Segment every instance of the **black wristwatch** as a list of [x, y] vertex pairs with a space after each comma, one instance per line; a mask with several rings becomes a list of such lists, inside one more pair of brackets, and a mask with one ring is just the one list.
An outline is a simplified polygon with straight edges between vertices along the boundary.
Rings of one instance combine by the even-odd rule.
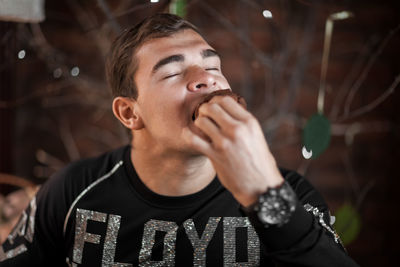
[[279, 227], [287, 223], [292, 215], [296, 208], [297, 201], [297, 197], [295, 193], [289, 184], [285, 180], [282, 184], [277, 187], [273, 188], [268, 188], [268, 190], [260, 196], [257, 202], [251, 206], [245, 209], [245, 211], [252, 214], [256, 216], [261, 223], [262, 223], [264, 227], [277, 226]]

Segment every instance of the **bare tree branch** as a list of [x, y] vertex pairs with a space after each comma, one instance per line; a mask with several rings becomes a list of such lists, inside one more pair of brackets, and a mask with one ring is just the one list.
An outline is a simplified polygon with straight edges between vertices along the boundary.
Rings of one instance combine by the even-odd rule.
[[80, 158], [80, 154], [73, 136], [71, 130], [68, 120], [66, 118], [62, 118], [60, 121], [59, 125], [60, 135], [62, 141], [71, 161], [74, 161], [79, 159]]
[[344, 117], [348, 117], [348, 116], [350, 112], [350, 106], [352, 102], [354, 97], [364, 81], [371, 68], [390, 40], [400, 29], [400, 23], [396, 28], [389, 32], [389, 33], [383, 41], [377, 50], [371, 57], [366, 65], [357, 81], [355, 83], [350, 90], [350, 91], [346, 100], [344, 110]]
[[400, 82], [400, 74], [399, 74], [389, 88], [381, 95], [373, 101], [370, 103], [352, 112], [345, 115], [337, 121], [348, 120], [346, 119], [351, 119], [364, 114], [372, 110], [380, 104], [384, 102], [395, 90]]
[[363, 63], [367, 55], [371, 51], [367, 48], [372, 46], [373, 41], [370, 40], [361, 48], [357, 58], [353, 63], [349, 71], [340, 87], [332, 105], [331, 111], [328, 117], [333, 121], [335, 121], [339, 115], [341, 104], [344, 103], [347, 92], [348, 94], [348, 89], [351, 88], [351, 84], [355, 81], [359, 73]]
[[308, 56], [308, 49], [313, 38], [314, 29], [315, 23], [315, 18], [313, 14], [308, 16], [308, 20], [304, 26], [303, 38], [301, 42], [296, 46], [298, 47], [296, 64], [293, 68], [291, 77], [289, 82], [287, 91], [288, 95], [283, 103], [280, 105], [277, 116], [278, 116], [277, 122], [280, 123], [280, 119], [279, 118], [285, 115], [293, 105], [294, 102], [298, 94], [298, 89], [300, 86], [304, 77], [306, 67], [309, 59]]
[[103, 37], [101, 32], [97, 30], [98, 31], [93, 31], [90, 29], [97, 28], [97, 24], [93, 17], [92, 19], [90, 13], [85, 11], [76, 1], [72, 0], [67, 0], [66, 2], [75, 14], [77, 19], [83, 30], [87, 32], [89, 36], [93, 41], [94, 44], [98, 47], [100, 51], [103, 56], [104, 57], [108, 51], [111, 42], [110, 38]]
[[360, 187], [356, 179], [353, 167], [352, 166], [350, 158], [348, 151], [346, 152], [342, 159], [347, 175], [349, 181], [353, 192], [354, 192], [355, 196], [358, 196], [360, 193]]
[[237, 38], [245, 44], [252, 50], [259, 61], [264, 65], [270, 68], [272, 68], [274, 63], [270, 57], [268, 56], [263, 52], [254, 46], [247, 36], [240, 31], [240, 30], [221, 14], [209, 5], [204, 1], [200, 1], [199, 4], [200, 6], [215, 18], [228, 30], [232, 33], [234, 33]]
[[307, 172], [311, 164], [312, 160], [303, 159], [301, 162], [300, 166], [298, 167], [296, 171], [301, 175], [304, 176], [308, 175], [307, 174]]
[[116, 20], [116, 19], [112, 14], [110, 10], [106, 1], [102, 0], [97, 0], [98, 3], [100, 7], [106, 16], [108, 21], [110, 22], [111, 27], [114, 31], [117, 34], [121, 32], [121, 28], [119, 24]]
[[66, 165], [65, 164], [62, 160], [61, 160], [45, 151], [42, 149], [38, 149], [36, 152], [36, 158], [39, 162], [48, 166], [55, 170], [57, 170]]
[[69, 80], [60, 81], [56, 83], [47, 85], [44, 89], [40, 90], [37, 90], [29, 94], [15, 100], [11, 101], [0, 101], [0, 108], [14, 108], [22, 105], [33, 99], [44, 96], [49, 95], [53, 93], [59, 92], [61, 89], [66, 88], [74, 84], [75, 83], [71, 80], [73, 79], [67, 79]]
[[357, 211], [358, 210], [359, 211], [361, 207], [368, 192], [373, 188], [376, 183], [376, 181], [374, 180], [370, 180], [363, 188], [359, 194], [358, 194], [355, 207]]

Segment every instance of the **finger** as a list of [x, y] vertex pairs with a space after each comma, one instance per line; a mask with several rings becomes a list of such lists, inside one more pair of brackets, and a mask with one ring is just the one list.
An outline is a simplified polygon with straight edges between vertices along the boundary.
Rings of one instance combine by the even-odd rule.
[[197, 118], [194, 123], [196, 127], [197, 127], [206, 135], [211, 139], [211, 143], [218, 144], [221, 140], [223, 138], [221, 131], [215, 123], [210, 118], [205, 116], [200, 116], [202, 117]]
[[237, 124], [237, 120], [235, 119], [226, 112], [219, 104], [215, 103], [206, 103], [201, 106], [199, 110], [199, 118], [202, 117], [208, 117], [224, 132], [225, 132], [233, 127]]
[[244, 121], [248, 119], [252, 116], [250, 112], [249, 112], [242, 106], [238, 103], [231, 97], [220, 97], [215, 99], [216, 103], [217, 103], [233, 118], [240, 121]]
[[184, 138], [186, 142], [190, 144], [192, 148], [209, 157], [213, 156], [212, 155], [212, 150], [211, 143], [205, 140], [190, 130], [186, 128], [184, 129], [183, 130], [183, 138]]

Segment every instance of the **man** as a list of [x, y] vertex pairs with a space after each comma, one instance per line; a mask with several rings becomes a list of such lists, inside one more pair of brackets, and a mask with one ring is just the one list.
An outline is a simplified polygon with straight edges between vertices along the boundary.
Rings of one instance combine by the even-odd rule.
[[193, 112], [205, 96], [215, 91], [231, 88], [221, 71], [221, 63], [217, 52], [206, 42], [193, 25], [174, 15], [158, 14], [145, 20], [133, 28], [121, 34], [114, 43], [107, 64], [107, 76], [114, 94], [113, 113], [132, 134], [131, 145], [112, 151], [97, 158], [80, 161], [69, 166], [50, 179], [31, 202], [18, 225], [0, 251], [0, 266], [149, 266], [277, 266], [357, 266], [347, 255], [329, 222], [328, 210], [322, 198], [307, 181], [293, 172], [278, 169], [257, 120], [230, 96], [217, 96], [200, 106], [198, 118], [193, 120]]

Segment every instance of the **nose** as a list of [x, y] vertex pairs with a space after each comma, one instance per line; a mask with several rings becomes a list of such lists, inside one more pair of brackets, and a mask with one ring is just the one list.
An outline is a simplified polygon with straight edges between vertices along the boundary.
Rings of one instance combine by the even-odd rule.
[[203, 69], [199, 67], [193, 67], [190, 71], [189, 78], [188, 76], [189, 80], [187, 87], [189, 91], [194, 92], [201, 90], [201, 91], [206, 90], [217, 87], [216, 86], [216, 80], [213, 74], [209, 73], [208, 71]]

